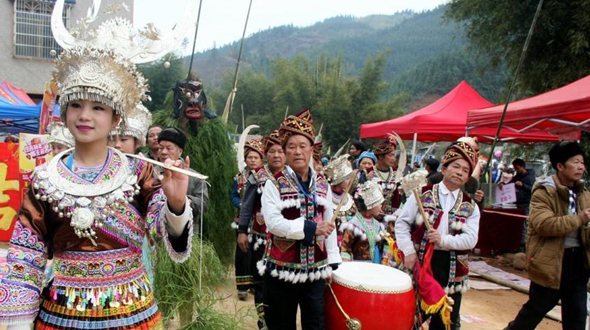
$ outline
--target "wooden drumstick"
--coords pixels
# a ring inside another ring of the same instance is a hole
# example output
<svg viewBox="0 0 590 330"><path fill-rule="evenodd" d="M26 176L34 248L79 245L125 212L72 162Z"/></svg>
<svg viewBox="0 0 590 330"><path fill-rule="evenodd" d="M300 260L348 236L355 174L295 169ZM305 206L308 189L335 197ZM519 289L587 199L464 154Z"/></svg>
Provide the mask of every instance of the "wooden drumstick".
<svg viewBox="0 0 590 330"><path fill-rule="evenodd" d="M163 163L146 157L140 154L130 154L126 153L125 155L130 157L139 159L148 162L166 169L184 174L188 176L196 178L203 181L208 179L208 176L206 176L197 172L194 172L190 171L180 168L174 166L170 166Z"/></svg>
<svg viewBox="0 0 590 330"><path fill-rule="evenodd" d="M413 189L413 194L416 200L417 205L419 209L421 215L424 221L424 223L428 231L429 230L433 228L429 222L429 219L426 214L425 212L417 189Z"/></svg>

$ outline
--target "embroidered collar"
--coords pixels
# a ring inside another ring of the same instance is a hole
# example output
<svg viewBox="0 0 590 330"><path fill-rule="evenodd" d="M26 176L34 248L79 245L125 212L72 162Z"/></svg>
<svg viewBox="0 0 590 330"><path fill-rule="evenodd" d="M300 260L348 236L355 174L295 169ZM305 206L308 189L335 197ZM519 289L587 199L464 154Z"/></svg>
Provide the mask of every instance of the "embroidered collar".
<svg viewBox="0 0 590 330"><path fill-rule="evenodd" d="M71 225L79 237L88 237L96 245L95 239L96 235L95 229L102 227L102 220L113 214L120 206L133 200L134 195L139 194L140 189L137 183L138 177L131 172L129 162L126 156L116 149L109 148L109 156L102 171L92 183L72 173L63 162L62 158L69 150L60 153L49 162L46 168L36 172L32 187L37 191L35 197L40 200L48 202L56 213L61 217L65 216L71 218Z"/></svg>

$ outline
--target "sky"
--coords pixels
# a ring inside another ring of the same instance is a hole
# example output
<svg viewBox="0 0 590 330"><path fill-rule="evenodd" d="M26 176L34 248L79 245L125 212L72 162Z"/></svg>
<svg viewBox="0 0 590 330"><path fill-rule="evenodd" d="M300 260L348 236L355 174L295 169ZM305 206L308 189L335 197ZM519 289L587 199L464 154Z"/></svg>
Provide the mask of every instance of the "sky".
<svg viewBox="0 0 590 330"><path fill-rule="evenodd" d="M247 37L257 32L281 25L308 26L332 17L342 15L349 15L357 17L362 17L375 14L384 14L388 15L408 9L418 11L432 9L449 0L301 0L296 1L276 0L253 0L250 16L246 33ZM237 40L241 38L250 0L202 0L202 6L196 46L197 51L202 51L213 48L214 45L220 47ZM199 4L200 0L134 0L134 26L140 28L149 23L154 23L157 28L164 31L171 29L181 18L187 3L193 4L194 17L193 21L196 22ZM187 35L191 43L183 53L190 53L194 36L194 30Z"/></svg>

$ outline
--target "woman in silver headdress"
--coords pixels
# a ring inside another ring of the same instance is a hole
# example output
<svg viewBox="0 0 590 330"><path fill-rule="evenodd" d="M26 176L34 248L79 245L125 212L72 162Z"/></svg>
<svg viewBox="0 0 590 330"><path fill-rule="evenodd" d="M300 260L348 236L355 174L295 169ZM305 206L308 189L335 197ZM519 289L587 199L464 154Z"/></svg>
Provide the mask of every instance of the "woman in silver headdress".
<svg viewBox="0 0 590 330"><path fill-rule="evenodd" d="M68 128L62 123L53 123L49 126L50 136L48 140L52 151L52 155L54 156L68 149L73 148L74 144L74 139Z"/></svg>
<svg viewBox="0 0 590 330"><path fill-rule="evenodd" d="M152 165L107 147L108 134L118 125L125 130L130 109L134 109L145 97L148 87L145 80L127 55L129 48L117 48L117 35L129 43L129 34L113 33L131 27L128 22L117 19L105 22L89 40L64 43L64 51L57 60L52 78L57 84L60 95L61 118L76 139L74 149L69 153L62 152L34 174L16 221L0 286L0 324L9 325L9 329L27 329L33 321L36 329L163 329L161 319L141 257L143 237L147 234L163 237L172 260L182 262L188 258L191 248L192 227L188 225L192 212L186 196L188 176L168 169L161 183L152 177ZM55 277L46 287L42 288L43 272L49 257L54 259ZM63 0L58 0L51 25L60 24ZM169 161L167 166L181 166L182 161Z"/></svg>

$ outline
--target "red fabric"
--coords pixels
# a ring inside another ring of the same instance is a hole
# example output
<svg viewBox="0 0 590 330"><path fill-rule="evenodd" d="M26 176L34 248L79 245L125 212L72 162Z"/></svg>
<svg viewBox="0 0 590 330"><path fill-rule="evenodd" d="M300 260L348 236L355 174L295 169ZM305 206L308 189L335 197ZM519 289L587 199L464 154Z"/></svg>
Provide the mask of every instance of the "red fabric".
<svg viewBox="0 0 590 330"><path fill-rule="evenodd" d="M439 283L434 279L431 267L431 261L434 249L434 245L431 243L427 243L426 251L422 266L417 262L415 263L414 274L418 289L418 293L423 301L430 306L437 304L442 298L446 296L446 293Z"/></svg>
<svg viewBox="0 0 590 330"><path fill-rule="evenodd" d="M4 88L5 90L9 91L15 95L19 100L20 101L26 105L36 105L23 89L15 87L16 86L11 85L8 81L5 81L0 84L0 88ZM19 103L14 103L17 104Z"/></svg>
<svg viewBox="0 0 590 330"><path fill-rule="evenodd" d="M532 97L509 103L503 126L521 129L537 124L525 131L550 131L558 133L565 133L582 130L590 130L590 123L582 123L590 119L590 75L563 87ZM467 122L469 126L486 127L497 125L504 108L504 104L479 110L472 110L468 112Z"/></svg>
<svg viewBox="0 0 590 330"><path fill-rule="evenodd" d="M417 140L426 142L447 141L454 141L466 134L467 114L469 110L489 107L494 105L484 98L465 81L462 81L450 92L433 103L423 108L401 117L385 121L361 125L360 138L381 139L386 138L387 134L394 131L404 140L410 140L414 138L414 134L417 133ZM547 133L521 134L504 128L501 132L500 137L510 139L511 142L526 143L537 141L557 141L558 137ZM494 137L496 132L496 128L484 128L468 132L472 136L477 136L480 141L489 140Z"/></svg>

